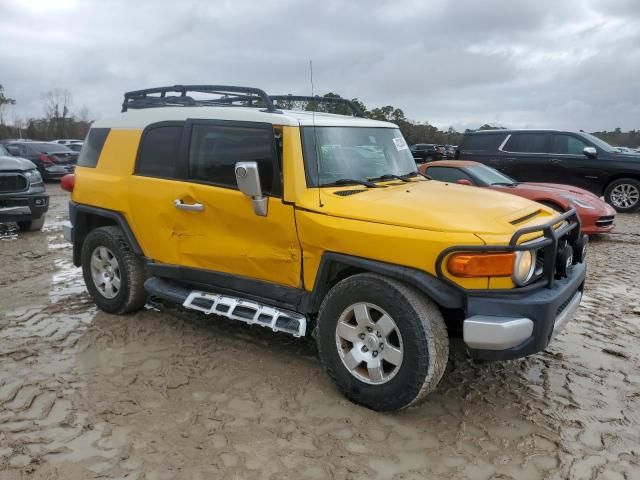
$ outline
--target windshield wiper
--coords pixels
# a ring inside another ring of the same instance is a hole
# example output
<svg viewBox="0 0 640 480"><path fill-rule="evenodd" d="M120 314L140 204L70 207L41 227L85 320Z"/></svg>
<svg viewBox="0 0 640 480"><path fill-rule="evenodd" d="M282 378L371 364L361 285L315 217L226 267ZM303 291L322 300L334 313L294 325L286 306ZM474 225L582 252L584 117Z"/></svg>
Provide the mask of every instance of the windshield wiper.
<svg viewBox="0 0 640 480"><path fill-rule="evenodd" d="M369 180L374 181L381 181L393 179L401 180L403 182L409 182L409 181L406 176L402 176L394 174L383 174L382 176L369 178Z"/></svg>
<svg viewBox="0 0 640 480"><path fill-rule="evenodd" d="M431 179L433 178L428 175L424 174L419 171L414 171L403 175L400 175L404 178L411 178L419 176L428 180L433 180Z"/></svg>
<svg viewBox="0 0 640 480"><path fill-rule="evenodd" d="M502 186L513 187L517 185L516 183L510 182L495 182L490 184L493 186Z"/></svg>
<svg viewBox="0 0 640 480"><path fill-rule="evenodd" d="M326 184L322 184L323 187L328 186L339 186L357 184L365 186L369 188L379 188L379 186L372 182L363 180L353 179L340 179L333 182Z"/></svg>

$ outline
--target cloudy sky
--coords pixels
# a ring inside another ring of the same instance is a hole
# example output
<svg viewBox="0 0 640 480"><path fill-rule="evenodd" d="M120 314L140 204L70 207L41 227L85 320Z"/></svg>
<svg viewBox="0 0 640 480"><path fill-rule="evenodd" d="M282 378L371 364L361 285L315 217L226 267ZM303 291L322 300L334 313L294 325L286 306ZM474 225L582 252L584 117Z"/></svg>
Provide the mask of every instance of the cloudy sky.
<svg viewBox="0 0 640 480"><path fill-rule="evenodd" d="M408 118L429 122L440 127L475 128L486 122L512 127L539 127L596 130L616 128L640 129L640 0L393 0L252 0L153 0L0 0L0 81L8 95L18 102L10 117L26 118L42 114L42 93L54 88L65 88L73 93L73 111L87 105L93 118L118 113L123 91L179 83L210 83L258 86L272 93L310 94L308 63L313 60L316 93L335 92L348 97L359 97L369 108L390 104L403 109Z"/></svg>

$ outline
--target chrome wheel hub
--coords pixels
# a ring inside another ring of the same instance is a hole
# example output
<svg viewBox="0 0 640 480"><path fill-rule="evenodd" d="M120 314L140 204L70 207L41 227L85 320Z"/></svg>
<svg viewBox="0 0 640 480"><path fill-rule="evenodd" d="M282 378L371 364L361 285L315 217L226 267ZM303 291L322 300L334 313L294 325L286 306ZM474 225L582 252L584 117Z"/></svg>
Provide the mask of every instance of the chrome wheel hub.
<svg viewBox="0 0 640 480"><path fill-rule="evenodd" d="M392 317L382 309L374 304L362 302L349 306L341 315L337 323L335 336L337 349L342 362L349 372L357 379L368 384L384 384L393 378L399 370L403 359L403 348L402 339L398 328Z"/></svg>
<svg viewBox="0 0 640 480"><path fill-rule="evenodd" d="M611 192L611 200L614 206L621 208L630 208L637 204L640 199L640 191L634 185L628 184L622 184L613 188Z"/></svg>
<svg viewBox="0 0 640 480"><path fill-rule="evenodd" d="M112 251L102 245L94 249L91 256L91 273L94 284L99 293L108 299L114 298L120 290L121 284L121 274L118 262Z"/></svg>

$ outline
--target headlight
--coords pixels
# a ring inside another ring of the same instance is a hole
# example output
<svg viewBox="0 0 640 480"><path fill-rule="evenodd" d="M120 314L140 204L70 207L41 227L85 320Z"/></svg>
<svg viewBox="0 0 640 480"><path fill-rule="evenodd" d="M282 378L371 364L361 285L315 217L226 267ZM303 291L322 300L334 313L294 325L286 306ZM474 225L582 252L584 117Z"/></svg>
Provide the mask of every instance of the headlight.
<svg viewBox="0 0 640 480"><path fill-rule="evenodd" d="M42 182L42 178L38 170L30 170L26 172L25 171L25 176L31 181L29 182L33 184L37 183L41 183Z"/></svg>
<svg viewBox="0 0 640 480"><path fill-rule="evenodd" d="M589 203L582 199L573 195L562 195L562 197L568 200L576 205L586 209L595 209L595 207Z"/></svg>
<svg viewBox="0 0 640 480"><path fill-rule="evenodd" d="M536 263L536 253L529 250L525 250L521 251L517 251L515 255L513 274L514 283L518 286L522 286L529 282L534 275Z"/></svg>

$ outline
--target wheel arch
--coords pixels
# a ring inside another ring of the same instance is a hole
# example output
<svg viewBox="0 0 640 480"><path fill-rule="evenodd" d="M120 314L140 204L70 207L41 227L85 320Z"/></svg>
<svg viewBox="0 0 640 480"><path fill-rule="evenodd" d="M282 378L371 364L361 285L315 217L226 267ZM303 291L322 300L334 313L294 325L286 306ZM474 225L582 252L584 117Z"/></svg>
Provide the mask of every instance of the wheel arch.
<svg viewBox="0 0 640 480"><path fill-rule="evenodd" d="M617 173L610 176L605 182L602 191L603 195L609 187L612 182L623 179L627 178L635 180L640 182L640 172L631 172L627 173Z"/></svg>
<svg viewBox="0 0 640 480"><path fill-rule="evenodd" d="M426 272L409 267L353 256L332 252L325 252L322 257L315 279L313 289L308 299L307 309L310 314L318 312L322 300L333 286L342 280L358 273L377 273L414 286L440 306L444 308L455 309L464 307L464 296L462 292L457 290Z"/></svg>
<svg viewBox="0 0 640 480"><path fill-rule="evenodd" d="M86 205L78 204L71 201L69 204L70 219L73 226L73 262L75 266L81 266L81 256L82 246L87 235L96 228L107 226L119 226L123 231L128 244L134 253L138 255L143 255L142 250L126 219L122 213L114 211Z"/></svg>

